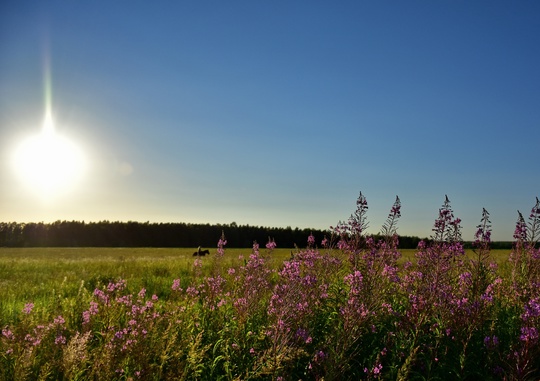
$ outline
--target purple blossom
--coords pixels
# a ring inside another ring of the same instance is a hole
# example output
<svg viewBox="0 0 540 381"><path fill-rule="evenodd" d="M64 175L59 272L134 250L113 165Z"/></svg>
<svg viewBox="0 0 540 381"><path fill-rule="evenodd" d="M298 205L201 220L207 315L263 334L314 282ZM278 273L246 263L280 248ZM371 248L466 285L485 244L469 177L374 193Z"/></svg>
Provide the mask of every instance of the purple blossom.
<svg viewBox="0 0 540 381"><path fill-rule="evenodd" d="M322 247L327 248L329 247L329 242L326 236L325 235L322 241L321 240L321 245Z"/></svg>
<svg viewBox="0 0 540 381"><path fill-rule="evenodd" d="M486 336L484 339L484 344L488 349L492 349L496 348L499 344L499 340L497 336L493 335L494 336Z"/></svg>
<svg viewBox="0 0 540 381"><path fill-rule="evenodd" d="M477 226L477 230L475 234L475 239L473 243L473 246L480 248L484 250L489 250L489 244L491 241L491 223L489 219L489 212L484 208L483 208L481 221L479 225Z"/></svg>
<svg viewBox="0 0 540 381"><path fill-rule="evenodd" d="M252 255L254 255L258 256L259 254L259 245L256 240L255 242L254 240L252 248Z"/></svg>
<svg viewBox="0 0 540 381"><path fill-rule="evenodd" d="M524 308L524 312L522 315L522 319L526 321L531 320L529 319L540 317L540 298L533 298L526 304Z"/></svg>
<svg viewBox="0 0 540 381"><path fill-rule="evenodd" d="M350 247L348 243L344 240L343 239L338 241L338 249L344 251L349 249Z"/></svg>
<svg viewBox="0 0 540 381"><path fill-rule="evenodd" d="M351 288L351 293L355 294L359 293L360 290L362 286L363 278L363 277L360 271L356 270L355 269L354 273L345 276L344 280Z"/></svg>
<svg viewBox="0 0 540 381"><path fill-rule="evenodd" d="M316 363L320 363L321 362L325 359L327 358L327 354L321 350L320 350L315 353L314 360Z"/></svg>
<svg viewBox="0 0 540 381"><path fill-rule="evenodd" d="M94 291L94 296L96 296L103 304L108 305L109 303L109 297L101 290L96 288Z"/></svg>
<svg viewBox="0 0 540 381"><path fill-rule="evenodd" d="M448 196L445 196L445 200L442 206L439 210L439 218L435 221L433 230L434 234L432 237L434 241L438 243L445 242L450 243L457 242L461 241L461 219L454 217L453 213Z"/></svg>
<svg viewBox="0 0 540 381"><path fill-rule="evenodd" d="M310 248L315 246L315 238L312 233L308 236L307 243L309 248L310 246Z"/></svg>
<svg viewBox="0 0 540 381"><path fill-rule="evenodd" d="M61 325L62 325L66 322L65 321L63 317L59 315L58 317L54 318L54 324Z"/></svg>
<svg viewBox="0 0 540 381"><path fill-rule="evenodd" d="M226 239L223 230L222 233L217 246L218 246L217 255L219 258L223 257L223 256L225 252L224 246L227 244L227 240Z"/></svg>
<svg viewBox="0 0 540 381"><path fill-rule="evenodd" d="M306 330L302 328L298 328L298 329L296 332L296 337L302 341L302 342L309 343L311 342L311 338Z"/></svg>
<svg viewBox="0 0 540 381"><path fill-rule="evenodd" d="M8 340L12 340L14 339L14 335L11 330L7 329L9 328L5 328L3 329L2 330L2 335L8 339Z"/></svg>
<svg viewBox="0 0 540 381"><path fill-rule="evenodd" d="M199 295L199 291L194 287L193 286L189 286L186 290L186 292L189 296L194 297L198 296Z"/></svg>
<svg viewBox="0 0 540 381"><path fill-rule="evenodd" d="M271 251L275 249L277 245L276 244L274 239L269 237L268 241L266 245L266 248Z"/></svg>
<svg viewBox="0 0 540 381"><path fill-rule="evenodd" d="M382 228L381 233L388 240L393 235L397 234L397 221L401 216L400 210L401 208L401 204L400 200L398 196L396 196L396 199L386 220Z"/></svg>
<svg viewBox="0 0 540 381"><path fill-rule="evenodd" d="M89 324L91 316L90 311L83 311L82 315L83 321L83 325Z"/></svg>
<svg viewBox="0 0 540 381"><path fill-rule="evenodd" d="M535 342L537 341L539 336L538 334L538 330L534 327L522 327L521 330L520 340L522 341L529 342Z"/></svg>
<svg viewBox="0 0 540 381"><path fill-rule="evenodd" d="M516 240L520 242L525 242L527 238L527 226L524 219L522 214L518 211L518 220L517 220L515 229L513 237Z"/></svg>
<svg viewBox="0 0 540 381"><path fill-rule="evenodd" d="M25 304L25 306L22 311L26 314L30 314L32 311L34 307L34 304L32 303L29 303Z"/></svg>
<svg viewBox="0 0 540 381"><path fill-rule="evenodd" d="M115 283L111 282L108 284L107 289L108 292L112 293L116 291L120 291L125 289L127 283L126 280L122 279L119 280L119 281Z"/></svg>
<svg viewBox="0 0 540 381"><path fill-rule="evenodd" d="M142 288L138 294L138 296L140 299L144 299L144 298L146 294L146 289L144 288Z"/></svg>
<svg viewBox="0 0 540 381"><path fill-rule="evenodd" d="M130 306L132 303L132 295L122 295L124 296L120 296L115 299L118 304L123 304L127 306Z"/></svg>

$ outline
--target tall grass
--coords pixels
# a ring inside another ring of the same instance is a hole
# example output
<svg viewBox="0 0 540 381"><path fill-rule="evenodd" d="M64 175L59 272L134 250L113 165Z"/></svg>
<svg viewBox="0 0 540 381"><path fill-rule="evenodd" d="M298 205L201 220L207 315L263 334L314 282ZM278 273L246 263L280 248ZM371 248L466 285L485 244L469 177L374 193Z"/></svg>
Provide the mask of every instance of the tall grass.
<svg viewBox="0 0 540 381"><path fill-rule="evenodd" d="M193 258L188 250L111 250L99 257L94 250L43 249L23 251L0 250L0 325L0 380L252 380L445 379L525 380L540 378L539 330L540 326L540 252L537 246L540 229L540 203L535 204L528 219L517 218L514 249L509 253L492 253L489 247L491 229L488 211L483 212L475 236L475 250L466 253L462 246L460 220L454 216L449 199L445 199L436 219L431 243L422 242L414 252L401 252L396 234L401 205L397 198L377 242L366 235L368 204L361 193L353 216L332 229L333 235L317 243L310 235L303 250L279 250L271 238L263 249L256 242L250 251L226 250L226 237L220 237L217 248L210 258Z"/></svg>

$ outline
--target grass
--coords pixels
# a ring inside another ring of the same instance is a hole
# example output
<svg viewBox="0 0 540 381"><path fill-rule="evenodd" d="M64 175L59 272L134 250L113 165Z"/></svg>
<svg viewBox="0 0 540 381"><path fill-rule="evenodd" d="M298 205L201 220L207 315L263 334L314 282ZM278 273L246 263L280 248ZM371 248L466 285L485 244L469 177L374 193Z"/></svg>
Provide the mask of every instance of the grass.
<svg viewBox="0 0 540 381"><path fill-rule="evenodd" d="M195 259L192 255L196 249L192 248L21 248L0 248L0 326L4 325L20 312L25 303L32 301L38 308L53 305L60 298L66 299L75 298L80 294L81 288L90 293L97 287L105 285L120 278L127 280L130 291L137 291L144 287L150 293L166 297L170 292L170 285L175 278L190 278ZM235 267L242 263L240 256L247 258L252 249L228 249L223 262L226 267ZM290 257L291 249L275 249L272 255L275 262L279 263ZM203 273L208 271L206 268L211 261L208 257L203 259Z"/></svg>
<svg viewBox="0 0 540 381"><path fill-rule="evenodd" d="M0 325L4 325L20 312L25 303L32 301L38 306L46 307L58 302L59 298L67 299L77 298L82 288L87 292L92 292L96 287L105 285L120 278L127 280L130 291L135 292L144 287L148 292L160 296L168 296L170 292L170 285L175 278L190 278L195 259L192 255L196 248L9 248L0 248ZM237 267L251 254L251 249L228 249L222 263L227 267ZM275 249L272 254L272 261L275 267L291 257L291 249ZM493 250L491 256L500 266L507 262L509 250ZM415 249L401 250L402 256L401 262L409 260L414 261ZM210 262L209 258L203 261L203 273L207 273ZM467 255L473 255L472 251L468 251Z"/></svg>
<svg viewBox="0 0 540 381"><path fill-rule="evenodd" d="M453 290L446 301L441 295L430 302L429 285L404 263L415 260L416 250L402 250L398 265L402 270L400 281L393 277L391 259L383 247L371 246L377 251L374 258L367 250L357 269L351 267L349 254L334 249L328 257L325 251L301 250L291 262L291 249L261 250L261 255L252 255L252 249L228 249L220 260L212 249L212 257L192 257L195 249L117 248L0 248L0 364L0 379L86 380L95 379L127 380L132 379L254 380L303 379L378 379L384 369L384 379L422 379L426 368L430 373L427 379L436 379L450 373L465 379L475 372L485 379L495 379L493 365L505 357L511 361L528 361L537 351L528 352L527 342L519 347L520 308L512 299L512 285L494 302L482 301L481 315L470 314L468 301L455 312L457 304L475 295L473 289L434 266L424 268L424 274L439 270L442 287L450 285ZM508 250L491 251L491 257L507 277ZM409 292L423 296L428 303L410 302ZM485 340L500 339L505 344L496 348ZM491 359L482 355L487 347ZM515 348L524 348L514 358ZM443 303L432 310L433 302ZM482 287L495 287L495 282Z"/></svg>

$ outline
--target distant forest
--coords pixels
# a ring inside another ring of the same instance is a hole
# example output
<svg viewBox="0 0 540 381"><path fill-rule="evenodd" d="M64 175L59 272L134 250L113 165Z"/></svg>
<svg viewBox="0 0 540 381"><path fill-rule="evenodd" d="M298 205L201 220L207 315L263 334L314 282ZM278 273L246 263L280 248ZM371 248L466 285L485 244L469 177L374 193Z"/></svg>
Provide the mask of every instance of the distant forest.
<svg viewBox="0 0 540 381"><path fill-rule="evenodd" d="M216 246L223 231L227 240L227 247L238 248L249 248L256 240L263 248L270 237L275 240L278 248L293 248L297 246L303 249L306 245L308 236L313 233L318 245L326 235L329 239L332 233L328 230L265 227L232 224L200 224L178 223L121 222L99 221L101 222L58 221L51 223L18 223L14 222L0 223L0 247L199 247L211 248ZM421 239L418 237L400 236L400 248L405 249L416 248ZM492 244L492 248L511 248L511 242L498 242Z"/></svg>

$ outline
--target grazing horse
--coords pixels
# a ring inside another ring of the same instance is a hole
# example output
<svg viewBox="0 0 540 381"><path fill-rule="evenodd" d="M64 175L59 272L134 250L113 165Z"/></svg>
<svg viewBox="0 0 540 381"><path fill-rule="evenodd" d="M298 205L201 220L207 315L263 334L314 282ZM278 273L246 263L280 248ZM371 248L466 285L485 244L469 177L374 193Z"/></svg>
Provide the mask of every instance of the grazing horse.
<svg viewBox="0 0 540 381"><path fill-rule="evenodd" d="M208 255L210 254L209 250L201 250L201 247L199 246L196 252L193 253L193 256L204 256L208 254Z"/></svg>

